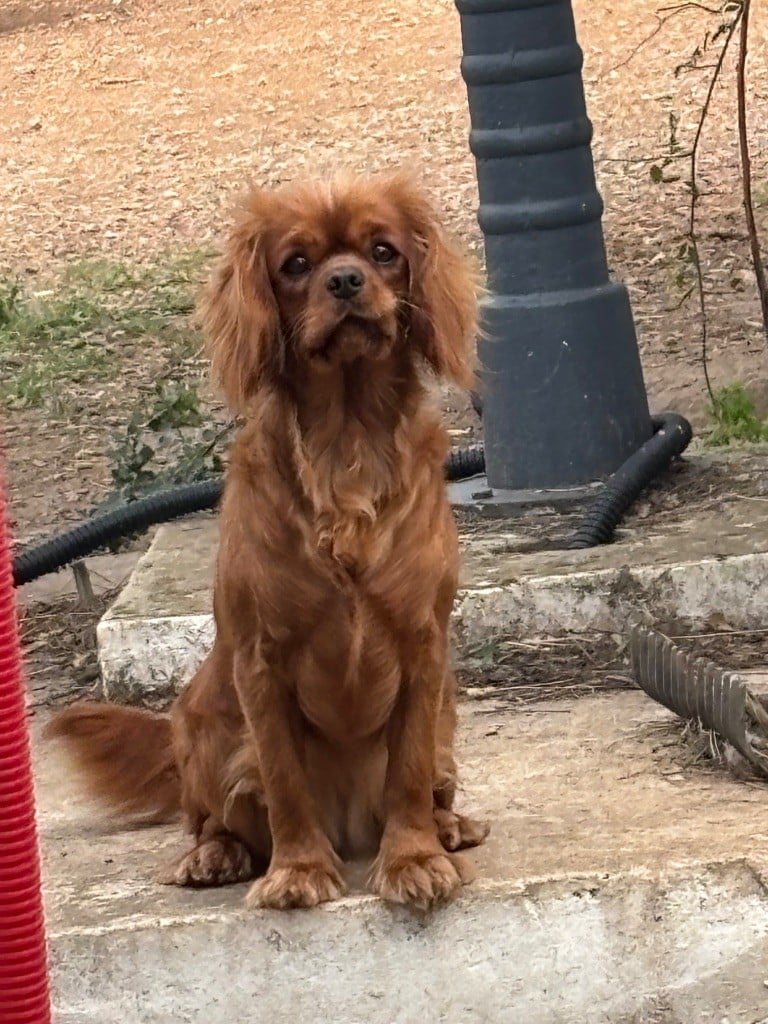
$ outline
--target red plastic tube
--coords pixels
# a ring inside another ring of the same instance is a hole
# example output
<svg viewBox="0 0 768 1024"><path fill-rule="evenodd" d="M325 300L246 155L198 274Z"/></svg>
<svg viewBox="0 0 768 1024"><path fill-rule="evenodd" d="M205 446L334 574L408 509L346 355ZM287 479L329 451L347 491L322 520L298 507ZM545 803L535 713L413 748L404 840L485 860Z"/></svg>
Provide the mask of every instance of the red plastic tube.
<svg viewBox="0 0 768 1024"><path fill-rule="evenodd" d="M50 1024L51 1020L43 911L30 753L9 540L7 528L5 492L0 468L0 1024Z"/></svg>

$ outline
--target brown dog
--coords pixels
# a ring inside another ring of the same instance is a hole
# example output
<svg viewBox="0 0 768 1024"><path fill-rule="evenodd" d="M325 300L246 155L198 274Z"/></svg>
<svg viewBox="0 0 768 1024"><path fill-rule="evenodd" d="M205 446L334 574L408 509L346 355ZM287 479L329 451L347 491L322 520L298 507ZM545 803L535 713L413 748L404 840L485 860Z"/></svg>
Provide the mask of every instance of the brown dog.
<svg viewBox="0 0 768 1024"><path fill-rule="evenodd" d="M481 842L488 829L453 813L455 682L449 662L449 617L457 585L457 538L443 484L447 439L424 383L429 374L471 386L477 311L474 279L419 192L400 175L254 191L248 196L203 302L202 315L216 376L247 422L232 450L221 514L221 540L214 603L217 634L213 650L167 717L99 704L76 704L52 722L51 732L68 740L95 792L128 812L167 814L182 807L197 844L173 866L167 880L182 885L217 885L257 877L248 895L251 906L309 907L343 892L339 859L373 855L372 888L385 899L425 907L454 895L462 881L461 864L452 851Z"/></svg>

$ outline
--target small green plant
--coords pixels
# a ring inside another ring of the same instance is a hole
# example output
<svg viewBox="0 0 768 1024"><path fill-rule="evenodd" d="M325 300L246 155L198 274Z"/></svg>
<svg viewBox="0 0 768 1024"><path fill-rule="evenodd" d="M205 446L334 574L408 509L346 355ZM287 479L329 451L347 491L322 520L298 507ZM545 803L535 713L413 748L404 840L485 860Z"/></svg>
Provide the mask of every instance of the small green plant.
<svg viewBox="0 0 768 1024"><path fill-rule="evenodd" d="M760 420L753 401L741 383L734 383L721 388L715 392L710 412L715 421L715 425L707 438L707 443L711 445L724 445L741 442L756 442L768 440L768 421Z"/></svg>
<svg viewBox="0 0 768 1024"><path fill-rule="evenodd" d="M678 306L683 304L695 289L695 276L698 269L698 252L688 239L682 239L675 251L675 259L671 268L672 274L670 284L679 297Z"/></svg>
<svg viewBox="0 0 768 1024"><path fill-rule="evenodd" d="M181 385L162 381L135 410L122 433L114 437L110 454L112 465L111 474L116 491L107 504L133 499L150 490L183 482L191 482L219 474L222 469L222 453L233 430L233 424L207 423L203 415L197 390Z"/></svg>
<svg viewBox="0 0 768 1024"><path fill-rule="evenodd" d="M20 290L18 284L6 281L0 284L0 329L6 327L16 315Z"/></svg>
<svg viewBox="0 0 768 1024"><path fill-rule="evenodd" d="M669 179L665 173L667 169L681 154L681 147L678 136L679 115L671 111L669 117L668 153L661 159L660 163L653 163L649 170L651 181L655 184L665 183L676 178Z"/></svg>

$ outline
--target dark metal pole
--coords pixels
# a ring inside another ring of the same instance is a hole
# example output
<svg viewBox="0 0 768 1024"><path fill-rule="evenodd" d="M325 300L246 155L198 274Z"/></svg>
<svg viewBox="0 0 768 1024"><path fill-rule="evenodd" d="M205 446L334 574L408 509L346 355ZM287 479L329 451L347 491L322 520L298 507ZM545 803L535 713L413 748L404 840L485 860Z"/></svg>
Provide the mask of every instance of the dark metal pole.
<svg viewBox="0 0 768 1024"><path fill-rule="evenodd" d="M652 430L627 290L609 279L601 223L603 204L596 188L590 144L593 129L587 116L581 75L582 53L578 45L570 0L455 0L461 19L464 53L462 71L467 87L472 126L470 146L476 160L480 204L478 217L485 239L489 294L484 303L484 324L488 337L480 342L487 477L491 489L569 489L608 477L651 435Z"/></svg>

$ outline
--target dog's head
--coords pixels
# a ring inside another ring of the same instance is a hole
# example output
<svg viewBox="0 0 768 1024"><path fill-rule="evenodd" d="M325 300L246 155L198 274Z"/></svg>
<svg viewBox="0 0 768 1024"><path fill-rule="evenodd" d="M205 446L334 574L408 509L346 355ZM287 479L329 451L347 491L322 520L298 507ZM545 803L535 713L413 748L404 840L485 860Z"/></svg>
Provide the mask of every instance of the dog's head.
<svg viewBox="0 0 768 1024"><path fill-rule="evenodd" d="M265 382L278 380L299 363L318 371L360 360L382 361L397 348L428 365L437 375L471 386L477 315L475 279L466 261L445 235L429 203L402 174L288 186L275 191L255 189L246 197L222 258L204 295L201 312L215 371L232 406L242 409Z"/></svg>

